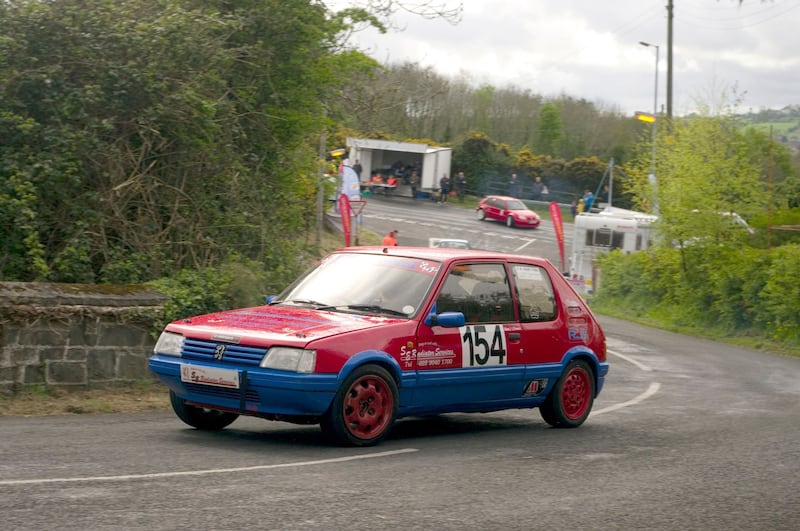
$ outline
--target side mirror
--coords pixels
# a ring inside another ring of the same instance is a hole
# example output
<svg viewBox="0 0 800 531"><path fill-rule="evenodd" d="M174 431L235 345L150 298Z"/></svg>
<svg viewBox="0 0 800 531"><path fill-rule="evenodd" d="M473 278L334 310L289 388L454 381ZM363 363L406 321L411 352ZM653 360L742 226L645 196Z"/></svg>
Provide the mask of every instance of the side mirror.
<svg viewBox="0 0 800 531"><path fill-rule="evenodd" d="M457 328L465 325L466 320L464 314L461 312L444 312L440 314L436 314L436 305L434 305L424 321L427 326L440 326L448 328Z"/></svg>
<svg viewBox="0 0 800 531"><path fill-rule="evenodd" d="M438 325L443 327L450 328L457 328L465 325L466 320L464 314L461 312L445 312L437 315L437 319Z"/></svg>

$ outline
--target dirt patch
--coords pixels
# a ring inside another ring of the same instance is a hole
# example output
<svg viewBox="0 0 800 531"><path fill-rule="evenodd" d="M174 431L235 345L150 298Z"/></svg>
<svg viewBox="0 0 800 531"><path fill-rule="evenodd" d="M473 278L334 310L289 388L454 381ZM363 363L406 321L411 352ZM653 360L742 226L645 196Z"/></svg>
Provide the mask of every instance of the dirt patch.
<svg viewBox="0 0 800 531"><path fill-rule="evenodd" d="M128 413L150 411L165 411L170 409L168 389L162 385L148 383L108 389L78 390L51 390L39 392L29 392L11 397L0 397L0 416L32 416L109 413Z"/></svg>

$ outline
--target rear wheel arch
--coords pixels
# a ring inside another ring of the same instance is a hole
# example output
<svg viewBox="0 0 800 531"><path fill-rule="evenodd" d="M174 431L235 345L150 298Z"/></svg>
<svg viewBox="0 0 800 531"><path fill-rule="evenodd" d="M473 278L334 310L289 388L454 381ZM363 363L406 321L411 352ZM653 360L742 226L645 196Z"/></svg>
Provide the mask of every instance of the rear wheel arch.
<svg viewBox="0 0 800 531"><path fill-rule="evenodd" d="M600 378L601 377L600 372L599 360L591 353L582 350L580 352L569 358L564 360L564 369L571 362L575 360L582 360L586 362L592 370L595 392L595 397L597 394L597 390Z"/></svg>
<svg viewBox="0 0 800 531"><path fill-rule="evenodd" d="M594 399L597 394L598 371L592 359L583 356L576 356L567 362L560 376L544 401L539 407L542 418L550 425L556 428L575 428L581 425L588 417L592 409Z"/></svg>

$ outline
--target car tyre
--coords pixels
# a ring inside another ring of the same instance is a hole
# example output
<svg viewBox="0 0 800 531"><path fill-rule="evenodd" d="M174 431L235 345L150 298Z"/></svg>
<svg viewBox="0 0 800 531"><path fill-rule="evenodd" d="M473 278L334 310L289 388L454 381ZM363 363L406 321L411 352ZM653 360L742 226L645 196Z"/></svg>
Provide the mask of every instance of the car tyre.
<svg viewBox="0 0 800 531"><path fill-rule="evenodd" d="M211 431L217 431L225 428L237 419L239 415L235 413L226 412L189 405L172 391L170 391L170 401L175 414L184 422L190 426L200 430Z"/></svg>
<svg viewBox="0 0 800 531"><path fill-rule="evenodd" d="M479 221L481 221L485 220L486 216L485 211L482 209L478 209L476 213L476 216Z"/></svg>
<svg viewBox="0 0 800 531"><path fill-rule="evenodd" d="M583 360L573 360L568 365L543 404L539 408L543 420L550 425L557 428L575 428L581 425L587 418L591 410L595 394L595 383L593 371L588 363Z"/></svg>
<svg viewBox="0 0 800 531"><path fill-rule="evenodd" d="M512 228L516 225L512 216L508 216L506 219L506 223L507 227Z"/></svg>
<svg viewBox="0 0 800 531"><path fill-rule="evenodd" d="M346 379L338 390L330 407L323 417L321 423L321 428L326 437L336 444L354 446L372 446L381 441L391 429L397 416L398 406L398 391L396 382L389 372L380 366L370 364L356 368Z"/></svg>

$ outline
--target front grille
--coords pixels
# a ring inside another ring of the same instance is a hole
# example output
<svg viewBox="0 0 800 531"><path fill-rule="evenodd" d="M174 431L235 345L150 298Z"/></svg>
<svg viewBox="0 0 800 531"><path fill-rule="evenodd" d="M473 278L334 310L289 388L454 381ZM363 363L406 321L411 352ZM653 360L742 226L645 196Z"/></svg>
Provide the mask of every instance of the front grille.
<svg viewBox="0 0 800 531"><path fill-rule="evenodd" d="M268 350L262 347L250 347L239 345L229 344L225 344L226 349L221 360L214 360L215 349L219 343L211 341L205 341L187 338L184 343L181 354L184 359L193 360L212 361L223 364L251 366L258 366Z"/></svg>
<svg viewBox="0 0 800 531"><path fill-rule="evenodd" d="M185 382L184 385L191 393L198 395L214 396L215 397L234 400L240 400L241 391L238 389L233 389ZM251 390L246 390L245 399L248 402L259 402L260 400L258 393Z"/></svg>

